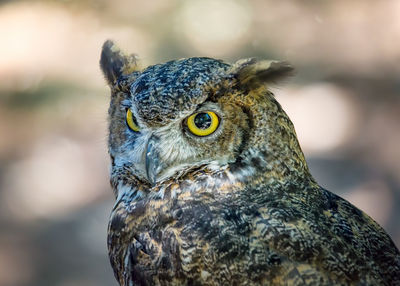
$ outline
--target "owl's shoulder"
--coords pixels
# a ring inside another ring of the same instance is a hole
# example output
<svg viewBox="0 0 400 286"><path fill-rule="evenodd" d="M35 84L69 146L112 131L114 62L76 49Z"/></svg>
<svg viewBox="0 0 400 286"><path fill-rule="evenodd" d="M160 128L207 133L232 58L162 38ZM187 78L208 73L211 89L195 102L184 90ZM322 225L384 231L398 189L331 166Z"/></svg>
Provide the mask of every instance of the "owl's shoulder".
<svg viewBox="0 0 400 286"><path fill-rule="evenodd" d="M279 192L263 198L265 207L259 209L262 214L254 221L260 234L261 240L267 241L269 245L279 253L293 261L300 261L313 266L321 272L326 273L334 280L341 280L347 283L359 281L369 284L379 283L383 279L393 279L393 284L400 282L395 276L400 270L400 264L399 255L393 242L383 229L371 218L352 204L338 196L316 185L298 187L294 185L285 189L283 193Z"/></svg>

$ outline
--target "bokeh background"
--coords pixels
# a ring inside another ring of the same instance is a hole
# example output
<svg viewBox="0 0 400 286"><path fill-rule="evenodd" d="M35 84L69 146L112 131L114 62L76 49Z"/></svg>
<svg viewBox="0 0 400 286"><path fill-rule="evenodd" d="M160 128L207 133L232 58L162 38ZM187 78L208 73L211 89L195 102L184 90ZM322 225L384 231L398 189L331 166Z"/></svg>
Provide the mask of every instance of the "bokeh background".
<svg viewBox="0 0 400 286"><path fill-rule="evenodd" d="M137 0L80 0L44 1L0 1L0 285L88 285L116 285L106 252L106 227L113 200L108 181L108 157L106 147L107 112L109 93L98 64L101 45L108 38L115 39L125 50L138 53L144 66L172 59L193 56L209 56L231 61L246 57L289 60L297 67L297 76L275 90L276 96L293 120L312 172L321 185L344 197L372 216L389 232L396 244L400 245L400 1L347 0L325 1L267 1L199 0L195 1Z"/></svg>

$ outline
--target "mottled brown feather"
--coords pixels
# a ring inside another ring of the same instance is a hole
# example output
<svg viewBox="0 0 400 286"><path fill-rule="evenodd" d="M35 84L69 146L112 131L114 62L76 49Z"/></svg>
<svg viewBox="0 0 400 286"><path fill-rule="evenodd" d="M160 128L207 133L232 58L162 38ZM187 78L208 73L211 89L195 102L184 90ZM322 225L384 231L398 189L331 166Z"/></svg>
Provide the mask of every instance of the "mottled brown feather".
<svg viewBox="0 0 400 286"><path fill-rule="evenodd" d="M102 67L108 81L113 83L109 117L109 152L112 160L111 182L116 198L108 229L108 245L110 259L116 278L121 285L400 285L400 254L391 239L380 226L367 215L348 202L319 186L310 173L291 121L268 89L268 84L290 73L292 69L287 63L250 60L243 60L233 65L206 58L183 59L149 67L141 72L121 73L124 67L109 69L110 56L116 56L105 51L102 56ZM186 117L205 108L210 108L220 115L221 122L216 132L206 138L195 138L184 127ZM157 152L164 173L170 171L170 175L153 184L147 179L142 162L146 146L143 142L152 136L157 136ZM127 108L132 109L141 128L139 133L132 132L124 121Z"/></svg>

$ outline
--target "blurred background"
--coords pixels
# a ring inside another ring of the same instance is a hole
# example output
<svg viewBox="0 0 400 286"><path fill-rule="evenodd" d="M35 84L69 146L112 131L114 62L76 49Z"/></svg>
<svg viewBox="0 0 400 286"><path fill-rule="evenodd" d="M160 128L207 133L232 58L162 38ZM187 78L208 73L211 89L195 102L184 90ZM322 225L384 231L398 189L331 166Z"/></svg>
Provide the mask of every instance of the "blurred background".
<svg viewBox="0 0 400 286"><path fill-rule="evenodd" d="M155 0L148 1L128 0L93 0L33 1L0 1L0 285L84 285L116 285L108 260L106 248L106 231L109 214L113 204L113 196L108 182L107 127L107 111L110 93L98 66L101 45L108 38L114 39L125 50L139 55L144 66L172 59L193 56L209 56L231 61L246 57L289 60L297 69L297 76L275 90L276 95L293 121L313 174L321 185L349 200L379 222L400 247L400 1L367 1L363 0L311 1Z"/></svg>

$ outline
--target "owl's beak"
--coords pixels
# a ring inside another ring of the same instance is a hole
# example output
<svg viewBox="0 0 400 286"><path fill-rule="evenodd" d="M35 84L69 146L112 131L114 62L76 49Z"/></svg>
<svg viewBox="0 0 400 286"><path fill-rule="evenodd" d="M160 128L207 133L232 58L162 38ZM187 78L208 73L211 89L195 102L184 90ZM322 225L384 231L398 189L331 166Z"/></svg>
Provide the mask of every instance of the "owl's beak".
<svg viewBox="0 0 400 286"><path fill-rule="evenodd" d="M154 185L157 181L157 177L163 169L163 165L160 159L160 155L158 150L157 150L156 146L159 140L155 135L152 135L149 139L147 145L145 157L145 161L146 173L148 179L151 184Z"/></svg>

